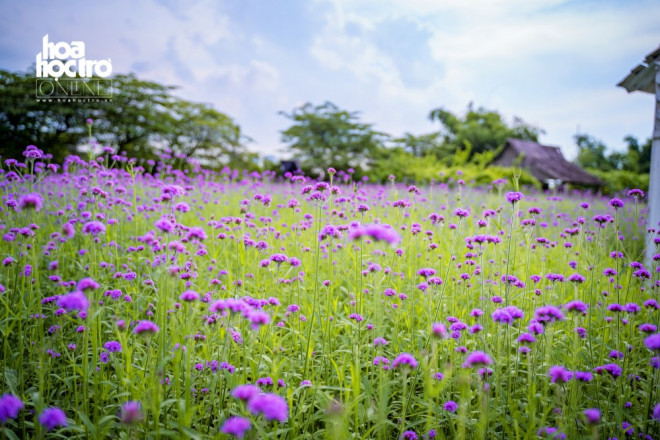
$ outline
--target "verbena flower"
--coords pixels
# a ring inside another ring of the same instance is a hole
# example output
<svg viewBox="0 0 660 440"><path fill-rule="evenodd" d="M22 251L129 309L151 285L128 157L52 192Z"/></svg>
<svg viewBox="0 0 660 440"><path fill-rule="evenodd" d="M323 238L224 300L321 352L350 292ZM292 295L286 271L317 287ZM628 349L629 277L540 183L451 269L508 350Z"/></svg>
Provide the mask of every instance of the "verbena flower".
<svg viewBox="0 0 660 440"><path fill-rule="evenodd" d="M104 348L109 352L121 352L122 348L121 344L119 342L115 341L109 341L104 344Z"/></svg>
<svg viewBox="0 0 660 440"><path fill-rule="evenodd" d="M138 423L144 419L144 416L142 412L142 407L140 401L128 401L122 405L120 410L119 417L120 421L125 424L134 424Z"/></svg>
<svg viewBox="0 0 660 440"><path fill-rule="evenodd" d="M135 334L152 333L156 333L159 331L159 327L154 323L148 320L143 320L138 322L133 331Z"/></svg>
<svg viewBox="0 0 660 440"><path fill-rule="evenodd" d="M18 206L20 210L26 210L33 209L36 211L40 211L43 206L43 198L41 194L35 193L26 194L19 197L18 202Z"/></svg>
<svg viewBox="0 0 660 440"><path fill-rule="evenodd" d="M392 368L397 368L401 366L408 367L413 369L417 367L418 363L415 358L411 354L407 353L401 353L396 357L392 363Z"/></svg>
<svg viewBox="0 0 660 440"><path fill-rule="evenodd" d="M394 245L400 242L401 238L397 232L390 227L380 224L371 224L364 226L359 226L349 231L349 238L352 240L357 240L363 237L369 237L375 241L384 241L392 245Z"/></svg>
<svg viewBox="0 0 660 440"><path fill-rule="evenodd" d="M259 394L253 397L248 401L247 408L250 411L255 415L262 414L265 419L268 420L284 422L288 419L288 406L285 400L278 395L266 393L268 394Z"/></svg>
<svg viewBox="0 0 660 440"><path fill-rule="evenodd" d="M247 401L251 399L255 396L261 392L258 386L249 384L245 385L240 385L232 390L232 396L238 399L242 400Z"/></svg>
<svg viewBox="0 0 660 440"><path fill-rule="evenodd" d="M493 364L493 362L489 355L481 351L474 351L469 353L466 360L463 364L463 368L471 368L476 366L491 365Z"/></svg>
<svg viewBox="0 0 660 440"><path fill-rule="evenodd" d="M506 198L509 203L514 204L518 202L523 199L523 194L519 192L509 192L506 194Z"/></svg>
<svg viewBox="0 0 660 440"><path fill-rule="evenodd" d="M600 415L601 417L600 410L597 408L591 408L584 410L584 414L586 423L589 425L594 425L599 423L600 421Z"/></svg>
<svg viewBox="0 0 660 440"><path fill-rule="evenodd" d="M75 291L68 294L60 296L57 300L58 306L66 310L73 310L86 311L89 306L89 302L85 295L82 291Z"/></svg>
<svg viewBox="0 0 660 440"><path fill-rule="evenodd" d="M251 428L251 424L249 420L243 417L237 417L231 417L226 420L221 428L221 432L231 435L239 439L242 439L247 431Z"/></svg>
<svg viewBox="0 0 660 440"><path fill-rule="evenodd" d="M44 409L38 418L39 423L45 427L47 431L51 431L59 426L64 427L68 426L66 415L60 408L54 407Z"/></svg>
<svg viewBox="0 0 660 440"><path fill-rule="evenodd" d="M4 394L0 399L0 423L4 423L10 419L13 419L17 417L19 412L24 406L23 402L18 398L11 394Z"/></svg>
<svg viewBox="0 0 660 440"><path fill-rule="evenodd" d="M567 382L573 377L573 373L567 370L562 366L551 366L548 372L552 383L562 383Z"/></svg>
<svg viewBox="0 0 660 440"><path fill-rule="evenodd" d="M646 347L653 351L657 353L660 352L660 333L659 333L652 335L645 338L643 342Z"/></svg>

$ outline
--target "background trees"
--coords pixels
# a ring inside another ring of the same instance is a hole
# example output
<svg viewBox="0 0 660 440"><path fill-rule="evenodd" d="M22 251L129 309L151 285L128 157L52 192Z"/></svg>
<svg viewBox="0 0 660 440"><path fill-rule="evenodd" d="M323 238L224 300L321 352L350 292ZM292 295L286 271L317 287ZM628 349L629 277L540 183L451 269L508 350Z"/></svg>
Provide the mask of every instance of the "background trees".
<svg viewBox="0 0 660 440"><path fill-rule="evenodd" d="M255 169L260 165L277 171L278 164L269 159L261 160L257 154L249 151L246 146L251 140L231 117L207 104L187 101L174 95L175 87L137 78L133 75L115 75L112 79L112 101L91 103L37 102L34 96L35 79L32 74L0 70L0 154L3 158L18 157L27 145L33 144L52 154L54 162L61 162L67 155L83 153L108 145L139 159L171 158L169 163L182 168L189 157L209 168L223 167ZM422 134L405 133L397 139L374 129L373 124L361 122L359 112L345 110L327 101L318 105L309 103L282 114L290 125L281 131L281 140L287 144L286 152L299 162L306 174L318 175L330 166L343 171L354 168L353 180L368 175L372 180L385 181L391 173L401 180L421 182L454 178L487 183L501 177L510 177L512 171L488 167L490 162L509 137L538 142L543 130L516 117L509 123L497 111L469 105L463 115L439 107L430 111L429 119L439 124L439 130ZM625 151L612 151L594 136L583 133L574 136L578 151L576 163L602 179L606 184L605 190L615 191L630 187L646 188L650 166L651 138L642 143L630 135L624 139ZM94 119L91 139L85 120ZM533 178L526 176L527 181L534 183Z"/></svg>
<svg viewBox="0 0 660 440"><path fill-rule="evenodd" d="M299 162L303 169L319 168L321 170L330 167L345 170L352 168L367 169L377 151L383 148L385 143L390 138L386 134L373 130L372 124L358 122L358 113L339 109L335 104L327 102L315 106L309 103L295 109L291 113L279 112L284 116L292 121L292 126L282 131L282 141L289 144L288 149Z"/></svg>
<svg viewBox="0 0 660 440"><path fill-rule="evenodd" d="M173 95L174 87L139 79L132 75L117 75L112 78L112 100L107 102L72 103L64 102L36 102L34 95L35 84L33 75L0 70L0 153L4 158L20 156L26 145L33 144L54 155L53 160L59 162L68 154L78 153L81 146L89 148L94 145L110 145L132 157L145 159L157 157L159 152L167 150L179 158L193 157L209 167L218 167L224 165L245 167L254 166L254 155L248 152L245 144L250 140L232 118L207 104L189 102ZM93 139L89 139L89 133L85 121L89 118L93 119Z"/></svg>
<svg viewBox="0 0 660 440"><path fill-rule="evenodd" d="M438 133L442 138L442 148L436 151L436 155L440 158L449 156L461 149L471 149L470 158L475 155L489 151L493 151L503 147L507 138L516 138L538 142L539 135L545 133L541 128L525 123L521 118L515 117L512 125L508 125L498 112L485 109L481 107L475 110L470 103L464 117L457 116L441 107L433 110L429 113L429 120L440 122L441 128Z"/></svg>

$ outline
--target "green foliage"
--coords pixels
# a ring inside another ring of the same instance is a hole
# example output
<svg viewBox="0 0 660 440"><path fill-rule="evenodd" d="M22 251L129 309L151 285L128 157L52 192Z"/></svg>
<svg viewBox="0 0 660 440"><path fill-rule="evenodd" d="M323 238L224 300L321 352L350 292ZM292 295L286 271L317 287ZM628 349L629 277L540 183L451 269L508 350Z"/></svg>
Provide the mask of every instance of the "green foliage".
<svg viewBox="0 0 660 440"><path fill-rule="evenodd" d="M421 157L416 156L400 147L379 150L368 171L369 176L371 181L378 182L385 182L390 175L394 175L398 181L423 183L424 182L429 182L434 179L438 179L440 172L446 167L433 155L428 155Z"/></svg>
<svg viewBox="0 0 660 440"><path fill-rule="evenodd" d="M331 167L345 170L349 168L365 168L368 162L383 145L388 135L372 130L372 125L358 122L358 113L342 110L329 101L323 104L315 106L309 103L295 109L291 113L279 112L284 116L292 121L293 125L281 132L283 142L290 144L289 149L300 163L303 168L318 168L318 171Z"/></svg>
<svg viewBox="0 0 660 440"><path fill-rule="evenodd" d="M619 170L634 173L649 173L650 169L652 139L650 137L642 146L635 137L629 135L624 138L626 145L626 152L616 152L607 153L608 148L603 142L588 134L579 134L574 137L578 150L578 155L576 161L581 167L603 171L614 171Z"/></svg>
<svg viewBox="0 0 660 440"><path fill-rule="evenodd" d="M440 179L447 181L451 178L455 180L461 179L467 182L479 185L487 185L492 184L495 180L502 179L508 182L509 187L513 188L514 174L520 173L518 181L521 186L529 186L537 188L541 188L541 183L526 171L513 168L499 167L480 167L473 164L468 164L464 166L455 166L445 169L443 179Z"/></svg>
<svg viewBox="0 0 660 440"><path fill-rule="evenodd" d="M605 152L607 148L605 144L591 136L584 134L577 134L574 138L578 148L577 162L581 167L606 171L613 169L612 165L605 156Z"/></svg>
<svg viewBox="0 0 660 440"><path fill-rule="evenodd" d="M611 194L628 189L638 188L648 192L649 180L649 174L643 174L635 172L623 170L611 170L607 171L591 168L586 171L596 176L604 182L604 186L600 190L605 194Z"/></svg>
<svg viewBox="0 0 660 440"><path fill-rule="evenodd" d="M77 153L80 146L111 145L135 158L155 158L156 154L164 150L179 156L194 157L208 167L215 167L226 164L245 167L253 163L255 157L244 148L248 138L243 135L239 126L227 115L206 104L190 102L173 96L174 87L139 79L132 75L116 75L112 77L112 99L106 102L37 102L34 96L35 78L31 73L16 73L0 69L0 156L19 158L26 145L33 144L53 154L53 161L60 162L68 154ZM89 118L94 119L92 140L89 135L85 122Z"/></svg>
<svg viewBox="0 0 660 440"><path fill-rule="evenodd" d="M453 164L449 166L431 154L423 157L418 157L400 148L384 149L379 151L378 159L372 163L367 173L373 182L385 182L390 175L394 175L397 181L425 184L434 181L447 181L451 178L455 180L461 179L467 182L473 182L480 185L488 185L498 179L503 179L512 184L514 174L517 170L510 168L485 166L490 162L489 157L492 152L481 153L475 157L475 162L467 162L460 158ZM523 169L520 179L520 184L540 188L540 182ZM465 157L470 149L465 149L461 154Z"/></svg>
<svg viewBox="0 0 660 440"><path fill-rule="evenodd" d="M483 152L496 150L504 146L507 138L518 138L538 142L538 136L545 132L540 128L527 124L518 117L514 118L513 126L509 126L498 112L480 108L474 110L470 104L465 116L461 118L442 108L433 109L428 116L430 120L439 122L441 126L440 134L443 140L443 149L446 154L451 154L463 148L469 143L472 147L469 157Z"/></svg>
<svg viewBox="0 0 660 440"><path fill-rule="evenodd" d="M84 106L78 105L51 103L37 103L34 95L35 91L35 81L33 77L24 73L14 73L4 70L0 70L0 155L5 158L11 157L18 158L27 145L35 144L52 154L55 161L60 161L67 155L75 152L75 147L86 134L85 120L89 115Z"/></svg>
<svg viewBox="0 0 660 440"><path fill-rule="evenodd" d="M447 150L443 149L442 140L439 132L435 132L427 134L419 135L414 135L410 133L405 133L403 137L395 139L393 140L394 145L403 148L404 151L408 152L417 157L423 157L432 154L439 158L441 158L446 155Z"/></svg>

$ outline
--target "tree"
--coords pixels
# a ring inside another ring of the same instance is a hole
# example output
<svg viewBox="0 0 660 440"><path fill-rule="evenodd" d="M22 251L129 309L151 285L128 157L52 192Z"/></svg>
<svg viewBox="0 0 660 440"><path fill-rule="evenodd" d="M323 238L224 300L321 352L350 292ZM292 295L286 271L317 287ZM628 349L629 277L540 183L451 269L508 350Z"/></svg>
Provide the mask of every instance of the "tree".
<svg viewBox="0 0 660 440"><path fill-rule="evenodd" d="M615 168L605 154L607 147L603 142L587 134L576 134L574 139L578 148L578 154L576 160L577 164L584 168L591 168L606 171L611 170Z"/></svg>
<svg viewBox="0 0 660 440"><path fill-rule="evenodd" d="M294 123L282 133L282 141L289 144L288 149L304 168L317 168L321 170L331 166L336 168L345 170L349 168L366 168L377 150L383 147L384 142L388 139L388 135L373 130L372 125L358 122L358 113L342 110L330 102L315 106L309 103L295 109L290 114L279 112Z"/></svg>
<svg viewBox="0 0 660 440"><path fill-rule="evenodd" d="M4 158L20 158L25 146L33 144L53 155L53 160L60 161L67 155L75 152L75 147L86 134L85 120L90 115L83 107L64 103L38 103L35 98L35 78L26 73L15 73L0 69L0 155Z"/></svg>
<svg viewBox="0 0 660 440"><path fill-rule="evenodd" d="M245 146L251 139L243 134L240 127L228 116L205 104L180 101L173 106L170 124L174 125L175 129L168 131L163 137L164 143L172 152L176 156L196 157L203 165L213 167L220 163L231 167L242 168L248 167L255 155L248 152Z"/></svg>
<svg viewBox="0 0 660 440"><path fill-rule="evenodd" d="M403 137L395 139L393 141L395 145L401 147L404 151L408 152L417 157L422 157L430 154L439 155L442 147L441 137L439 133L436 132L422 135L414 135L410 133L404 133Z"/></svg>
<svg viewBox="0 0 660 440"><path fill-rule="evenodd" d="M158 152L167 149L180 158L186 156L199 159L206 167L218 167L223 165L246 166L253 161L255 155L248 152L244 144L250 139L242 133L240 128L230 117L207 104L189 102L173 95L174 87L139 79L132 75L116 75L112 77L112 101L103 102L37 102L34 96L35 79L32 74L11 72L0 70L0 154L4 157L20 157L26 145L33 144L53 155L56 162L61 162L66 155L79 152L79 147L90 142L86 119L93 119L93 138L98 144L113 146L133 157L145 159L157 157Z"/></svg>
<svg viewBox="0 0 660 440"><path fill-rule="evenodd" d="M470 104L464 118L459 117L443 108L436 108L430 112L429 117L430 121L437 121L442 125L439 134L443 140L443 148L445 156L453 154L460 149L464 149L471 144L471 156L502 148L508 138L515 138L537 142L539 135L545 132L540 128L526 123L520 118L515 116L512 127L507 124L498 112L479 108L475 111Z"/></svg>

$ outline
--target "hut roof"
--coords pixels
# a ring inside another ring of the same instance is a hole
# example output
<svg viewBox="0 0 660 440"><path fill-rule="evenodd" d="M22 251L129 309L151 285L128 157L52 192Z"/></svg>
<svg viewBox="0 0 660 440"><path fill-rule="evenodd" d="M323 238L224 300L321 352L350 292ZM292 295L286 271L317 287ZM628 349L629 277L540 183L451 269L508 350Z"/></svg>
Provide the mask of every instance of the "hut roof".
<svg viewBox="0 0 660 440"><path fill-rule="evenodd" d="M602 182L596 177L588 173L578 166L566 160L558 147L541 145L535 142L509 138L503 151L510 147L516 152L523 155L523 165L538 179L543 181L552 180L560 180L564 182L598 186L602 185Z"/></svg>

